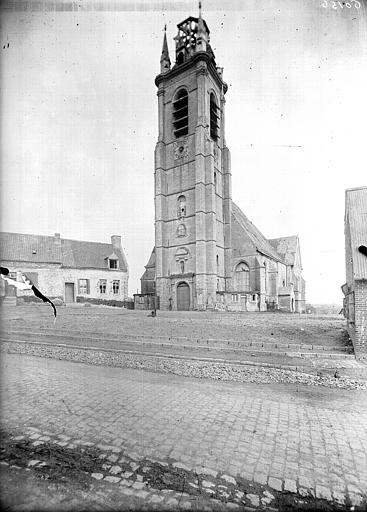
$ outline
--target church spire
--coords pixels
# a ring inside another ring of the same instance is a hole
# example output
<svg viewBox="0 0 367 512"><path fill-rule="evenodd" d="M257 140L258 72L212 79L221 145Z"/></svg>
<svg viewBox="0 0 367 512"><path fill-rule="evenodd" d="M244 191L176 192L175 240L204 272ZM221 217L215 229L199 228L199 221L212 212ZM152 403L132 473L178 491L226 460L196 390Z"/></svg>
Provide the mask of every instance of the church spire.
<svg viewBox="0 0 367 512"><path fill-rule="evenodd" d="M164 34L162 52L160 61L161 69L161 73L165 73L170 70L171 63L170 61L168 47L166 33L166 26L165 24L164 30Z"/></svg>

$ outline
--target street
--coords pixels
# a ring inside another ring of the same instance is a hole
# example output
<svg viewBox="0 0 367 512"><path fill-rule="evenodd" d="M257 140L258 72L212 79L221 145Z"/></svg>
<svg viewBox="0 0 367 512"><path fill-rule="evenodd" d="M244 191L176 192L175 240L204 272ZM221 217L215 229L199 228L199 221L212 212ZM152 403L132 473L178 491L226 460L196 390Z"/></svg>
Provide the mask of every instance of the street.
<svg viewBox="0 0 367 512"><path fill-rule="evenodd" d="M53 436L65 436L65 445L73 448L83 442L104 451L111 450L138 462L144 459L177 465L187 472L198 470L213 476L215 486L219 477L230 482L241 479L266 487L274 492L288 491L303 496L314 496L342 506L348 503L361 504L367 493L367 416L365 391L352 391L296 385L267 385L221 382L127 369L94 366L66 361L2 353L2 429L8 432L35 432L34 439L49 441ZM116 482L123 481L116 468Z"/></svg>

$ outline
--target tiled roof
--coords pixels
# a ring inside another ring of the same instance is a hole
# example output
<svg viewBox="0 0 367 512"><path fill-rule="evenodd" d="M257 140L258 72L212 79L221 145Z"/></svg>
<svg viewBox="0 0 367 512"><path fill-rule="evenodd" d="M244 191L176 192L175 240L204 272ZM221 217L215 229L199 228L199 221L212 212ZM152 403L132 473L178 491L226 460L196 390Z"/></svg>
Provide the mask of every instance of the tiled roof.
<svg viewBox="0 0 367 512"><path fill-rule="evenodd" d="M249 219L245 215L236 204L232 202L232 216L234 220L238 222L238 223L246 232L258 251L278 261L282 261L282 257L277 253L273 247L269 242Z"/></svg>
<svg viewBox="0 0 367 512"><path fill-rule="evenodd" d="M299 243L298 236L294 236L284 237L273 239L269 239L270 243L276 251L284 260L287 264L291 265L295 265L295 259L298 248Z"/></svg>
<svg viewBox="0 0 367 512"><path fill-rule="evenodd" d="M63 239L61 240L62 250L62 264L64 267L79 268L107 268L107 264L106 259L114 255L119 259L119 269L125 271L127 270L124 264L124 259L120 251L119 251L110 244L93 242L77 241L73 240Z"/></svg>
<svg viewBox="0 0 367 512"><path fill-rule="evenodd" d="M60 244L55 243L55 237L51 236L31 235L26 234L2 232L0 235L0 259L3 261L15 261L41 263L47 263L60 264L62 260L61 249Z"/></svg>
<svg viewBox="0 0 367 512"><path fill-rule="evenodd" d="M140 279L142 280L140 281L150 281L155 279L155 269L156 259L155 252L155 248L154 246L148 262L145 266L145 270L143 274Z"/></svg>
<svg viewBox="0 0 367 512"><path fill-rule="evenodd" d="M145 264L145 268L148 268L155 267L156 258L155 255L155 247L154 247L151 254L148 262L146 266Z"/></svg>
<svg viewBox="0 0 367 512"><path fill-rule="evenodd" d="M367 187L361 187L347 190L346 191L345 228L350 230L351 250L354 279L367 279L367 257L357 249L362 245L367 246Z"/></svg>
<svg viewBox="0 0 367 512"><path fill-rule="evenodd" d="M108 269L107 260L110 256L119 258L119 270L127 271L124 254L111 244L92 242L78 241L48 236L13 233L0 233L0 241L1 245L0 254L0 259L4 261L11 261L60 264L64 267L75 268L89 268Z"/></svg>

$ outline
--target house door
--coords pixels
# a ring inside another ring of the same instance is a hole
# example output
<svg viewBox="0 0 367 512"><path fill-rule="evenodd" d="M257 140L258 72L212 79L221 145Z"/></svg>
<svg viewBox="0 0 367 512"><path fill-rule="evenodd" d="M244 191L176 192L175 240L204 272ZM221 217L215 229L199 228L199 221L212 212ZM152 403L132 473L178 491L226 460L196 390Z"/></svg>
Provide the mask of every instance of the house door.
<svg viewBox="0 0 367 512"><path fill-rule="evenodd" d="M177 310L184 310L186 311L190 309L190 289L187 283L180 283L177 288Z"/></svg>
<svg viewBox="0 0 367 512"><path fill-rule="evenodd" d="M65 301L66 303L70 303L74 302L74 283L65 283Z"/></svg>

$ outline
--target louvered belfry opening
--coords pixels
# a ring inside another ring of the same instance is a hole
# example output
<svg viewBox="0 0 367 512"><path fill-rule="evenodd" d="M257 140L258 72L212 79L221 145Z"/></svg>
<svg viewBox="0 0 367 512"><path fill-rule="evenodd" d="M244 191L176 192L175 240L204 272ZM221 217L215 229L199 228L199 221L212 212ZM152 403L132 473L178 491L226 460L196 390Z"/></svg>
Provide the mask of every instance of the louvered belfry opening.
<svg viewBox="0 0 367 512"><path fill-rule="evenodd" d="M181 89L177 94L175 99L173 103L173 118L174 134L176 138L183 136L188 134L188 94L185 89Z"/></svg>
<svg viewBox="0 0 367 512"><path fill-rule="evenodd" d="M219 129L219 109L217 105L215 97L213 93L211 93L210 98L210 134L212 139L216 141L217 141L218 137Z"/></svg>

